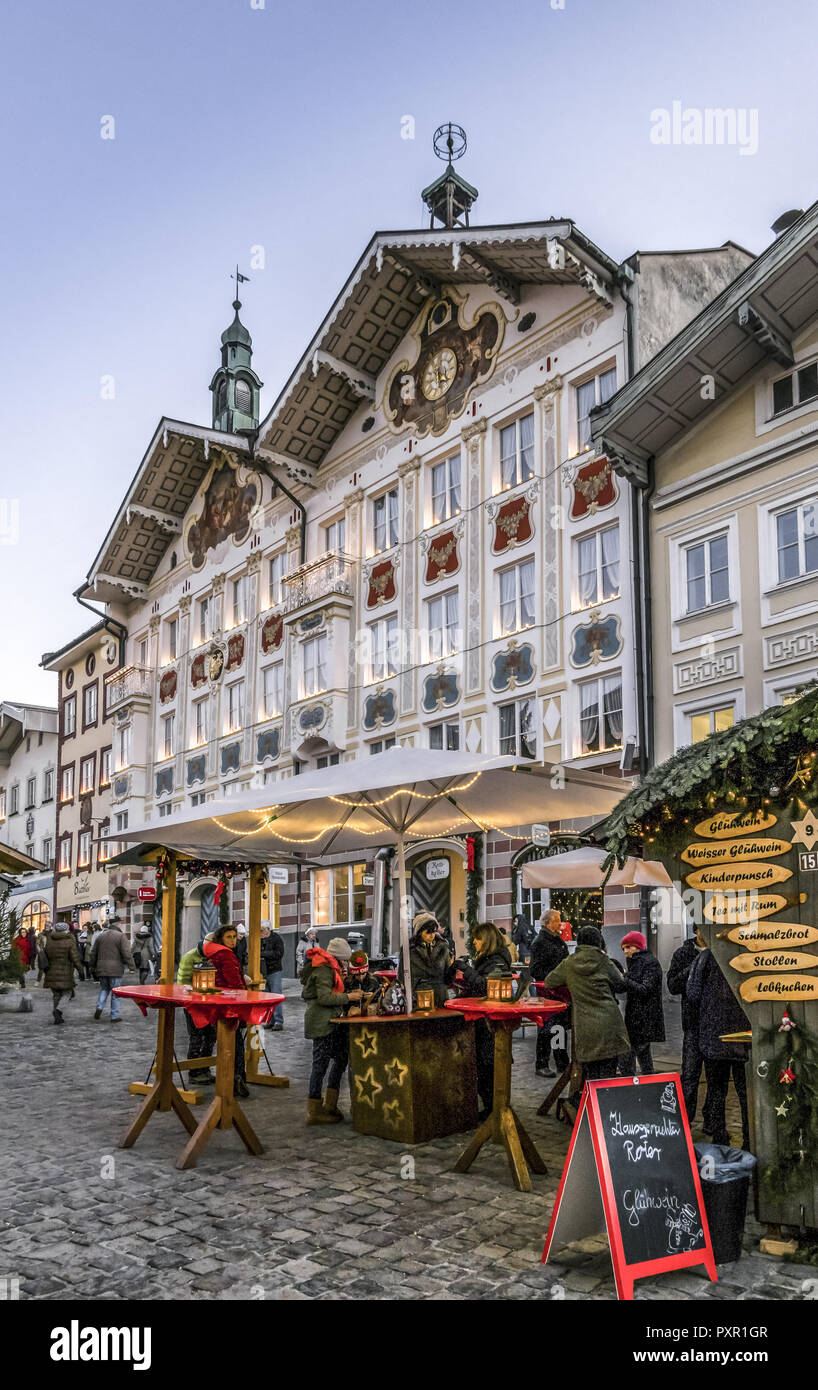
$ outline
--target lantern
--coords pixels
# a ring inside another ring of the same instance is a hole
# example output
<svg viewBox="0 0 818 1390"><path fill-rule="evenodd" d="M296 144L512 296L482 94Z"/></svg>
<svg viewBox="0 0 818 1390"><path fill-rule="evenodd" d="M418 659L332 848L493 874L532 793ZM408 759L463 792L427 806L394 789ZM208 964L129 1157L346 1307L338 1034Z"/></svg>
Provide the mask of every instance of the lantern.
<svg viewBox="0 0 818 1390"><path fill-rule="evenodd" d="M514 977L511 973L496 977L490 977L487 981L487 1000L494 1002L500 1002L504 1003L513 1001Z"/></svg>
<svg viewBox="0 0 818 1390"><path fill-rule="evenodd" d="M198 993L207 993L216 992L216 970L213 964L203 964L192 969L192 989Z"/></svg>
<svg viewBox="0 0 818 1390"><path fill-rule="evenodd" d="M416 997L416 1006L419 1011L430 1011L434 1009L434 991L430 989L418 989Z"/></svg>

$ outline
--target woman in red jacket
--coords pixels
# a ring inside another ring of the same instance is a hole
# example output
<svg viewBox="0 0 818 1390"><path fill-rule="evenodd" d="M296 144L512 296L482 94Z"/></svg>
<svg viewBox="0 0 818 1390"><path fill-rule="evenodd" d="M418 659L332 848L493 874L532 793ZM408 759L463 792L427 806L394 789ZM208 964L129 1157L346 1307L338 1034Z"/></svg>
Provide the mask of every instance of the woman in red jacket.
<svg viewBox="0 0 818 1390"><path fill-rule="evenodd" d="M21 927L14 939L14 943L19 953L25 973L31 968L33 950L32 942L27 930Z"/></svg>
<svg viewBox="0 0 818 1390"><path fill-rule="evenodd" d="M242 972L236 952L238 933L235 926L227 925L219 928L205 938L202 949L204 956L216 967L216 987L220 989L236 989L243 990L253 982ZM234 1080L234 1094L246 1099L250 1094L246 1081L245 1058L245 1023L240 1023L236 1029Z"/></svg>

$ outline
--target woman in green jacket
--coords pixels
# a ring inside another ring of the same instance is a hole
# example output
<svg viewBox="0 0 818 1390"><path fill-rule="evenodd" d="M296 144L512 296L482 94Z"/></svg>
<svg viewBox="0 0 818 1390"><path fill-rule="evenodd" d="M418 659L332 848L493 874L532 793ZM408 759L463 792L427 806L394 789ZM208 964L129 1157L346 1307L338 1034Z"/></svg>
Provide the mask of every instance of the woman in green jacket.
<svg viewBox="0 0 818 1390"><path fill-rule="evenodd" d="M546 987L566 986L571 994L572 1022L574 1033L574 1055L583 1065L584 1080L615 1076L618 1056L629 1051L630 1045L623 1017L615 997L615 992L624 992L626 987L622 973L604 952L602 933L594 926L582 926L577 935L577 946L574 953L565 957L545 979Z"/></svg>
<svg viewBox="0 0 818 1390"><path fill-rule="evenodd" d="M348 1041L345 1030L334 1027L332 1020L347 1010L352 1002L359 1002L363 993L359 988L345 992L344 966L348 966L352 952L348 942L341 937L330 940L326 951L317 947L307 950L305 964L300 977L303 985L302 998L307 1004L305 1016L305 1037L313 1041L313 1060L308 1096L308 1125L338 1123L343 1117L338 1108L339 1085L348 1061ZM326 1099L321 1103L325 1075L327 1079Z"/></svg>

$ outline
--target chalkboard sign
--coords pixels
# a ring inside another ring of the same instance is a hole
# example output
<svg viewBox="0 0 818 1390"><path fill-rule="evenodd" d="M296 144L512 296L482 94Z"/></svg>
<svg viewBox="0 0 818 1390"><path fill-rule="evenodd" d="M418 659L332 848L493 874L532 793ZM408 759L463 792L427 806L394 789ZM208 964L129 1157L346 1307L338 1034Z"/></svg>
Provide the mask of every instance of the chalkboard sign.
<svg viewBox="0 0 818 1390"><path fill-rule="evenodd" d="M661 1075L594 1081L585 1085L543 1253L544 1262L553 1246L578 1240L607 1229L619 1298L632 1298L634 1278L703 1263L714 1281L716 1275L697 1167L678 1074Z"/></svg>

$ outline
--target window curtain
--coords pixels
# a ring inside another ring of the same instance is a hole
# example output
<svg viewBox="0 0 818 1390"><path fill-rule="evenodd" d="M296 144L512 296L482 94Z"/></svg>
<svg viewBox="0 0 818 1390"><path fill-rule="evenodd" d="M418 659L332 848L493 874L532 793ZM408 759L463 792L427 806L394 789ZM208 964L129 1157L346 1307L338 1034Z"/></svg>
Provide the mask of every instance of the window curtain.
<svg viewBox="0 0 818 1390"><path fill-rule="evenodd" d="M622 712L622 689L620 681L606 681L603 697L603 704L605 723L605 747L621 746L623 729Z"/></svg>
<svg viewBox="0 0 818 1390"><path fill-rule="evenodd" d="M599 744L599 713L598 684L594 682L580 689L580 717L581 751L585 753L597 751Z"/></svg>

